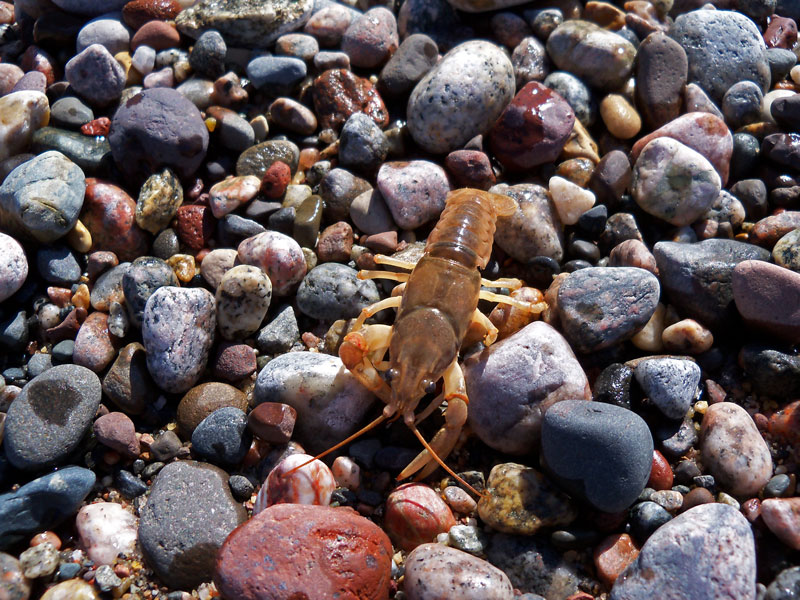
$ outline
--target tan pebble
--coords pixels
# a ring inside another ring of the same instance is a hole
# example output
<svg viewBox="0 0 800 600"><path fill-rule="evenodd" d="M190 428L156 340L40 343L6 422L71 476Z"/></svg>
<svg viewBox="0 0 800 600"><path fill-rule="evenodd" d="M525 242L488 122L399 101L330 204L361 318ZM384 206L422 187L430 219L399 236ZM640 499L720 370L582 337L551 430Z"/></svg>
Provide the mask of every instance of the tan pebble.
<svg viewBox="0 0 800 600"><path fill-rule="evenodd" d="M620 139L629 139L634 137L641 129L642 124L640 116L632 105L622 96L618 94L609 94L601 101L599 109L601 117L606 126L611 134Z"/></svg>
<svg viewBox="0 0 800 600"><path fill-rule="evenodd" d="M264 115L259 115L251 120L250 124L253 128L255 136L255 142L260 143L266 140L269 133L268 121Z"/></svg>
<svg viewBox="0 0 800 600"><path fill-rule="evenodd" d="M643 329L633 336L631 340L635 347L641 350L651 352L661 352L664 348L662 337L664 329L664 318L666 310L665 306L659 303L650 319Z"/></svg>
<svg viewBox="0 0 800 600"><path fill-rule="evenodd" d="M696 321L691 319L685 319L665 328L662 334L662 341L666 350L672 352L690 354L699 354L705 352L711 348L714 341L712 333Z"/></svg>
<svg viewBox="0 0 800 600"><path fill-rule="evenodd" d="M591 208L595 202L595 195L590 191L582 188L564 178L555 176L550 178L549 183L549 188L550 194L560 218L561 222L566 225L572 225L576 223L582 214Z"/></svg>
<svg viewBox="0 0 800 600"><path fill-rule="evenodd" d="M790 76L793 82L796 84L800 85L800 65L795 65L790 71Z"/></svg>
<svg viewBox="0 0 800 600"><path fill-rule="evenodd" d="M88 310L90 303L90 294L88 286L85 284L80 284L75 293L72 297L71 301L74 306L78 308L83 308Z"/></svg>
<svg viewBox="0 0 800 600"><path fill-rule="evenodd" d="M462 514L469 514L476 510L477 507L477 503L466 491L459 487L455 486L447 486L444 491L444 499L455 512Z"/></svg>
<svg viewBox="0 0 800 600"><path fill-rule="evenodd" d="M92 245L92 238L90 232L82 222L78 220L72 230L67 233L66 238L67 243L75 250L81 253L88 253Z"/></svg>
<svg viewBox="0 0 800 600"><path fill-rule="evenodd" d="M126 52L120 52L113 56L117 62L123 67L126 78L126 87L141 85L143 80L143 76L139 71L132 67L132 57L130 53Z"/></svg>
<svg viewBox="0 0 800 600"><path fill-rule="evenodd" d="M566 160L567 159L584 157L589 159L596 164L600 161L597 145L589 133L577 118L576 119L571 133L562 151L561 158Z"/></svg>
<svg viewBox="0 0 800 600"><path fill-rule="evenodd" d="M617 30L621 28L625 25L625 13L614 5L604 2L600 2L591 0L585 4L583 15L584 19L595 23L602 27L613 30Z"/></svg>
<svg viewBox="0 0 800 600"><path fill-rule="evenodd" d="M96 600L99 598L92 585L82 580L77 578L60 583L46 591L41 597L41 600Z"/></svg>
<svg viewBox="0 0 800 600"><path fill-rule="evenodd" d="M353 460L345 456L339 456L334 461L332 468L332 472L337 485L348 489L354 491L358 489L360 485L360 468Z"/></svg>
<svg viewBox="0 0 800 600"><path fill-rule="evenodd" d="M195 276L196 270L194 257L186 254L176 254L166 260L167 262L181 282L186 283L190 281Z"/></svg>
<svg viewBox="0 0 800 600"><path fill-rule="evenodd" d="M635 239L630 239L622 242L613 248L610 253L608 266L624 266L641 268L649 271L657 276L658 272L656 261L654 256L642 241Z"/></svg>

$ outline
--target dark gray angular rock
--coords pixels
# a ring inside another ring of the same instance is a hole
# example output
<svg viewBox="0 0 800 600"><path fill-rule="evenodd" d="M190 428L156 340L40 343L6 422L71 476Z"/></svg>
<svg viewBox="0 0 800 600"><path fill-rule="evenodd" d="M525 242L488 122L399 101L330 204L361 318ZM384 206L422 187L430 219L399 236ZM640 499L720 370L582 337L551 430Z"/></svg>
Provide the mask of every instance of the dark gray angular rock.
<svg viewBox="0 0 800 600"><path fill-rule="evenodd" d="M542 424L541 457L547 469L558 483L572 495L582 499L601 511L613 513L623 510L632 504L644 488L650 475L654 445L648 426L636 413L610 404L570 400L555 404L545 414Z"/></svg>
<svg viewBox="0 0 800 600"><path fill-rule="evenodd" d="M19 352L23 351L29 340L29 327L27 319L27 313L24 311L18 311L13 313L6 319L0 321L0 347L11 352Z"/></svg>
<svg viewBox="0 0 800 600"><path fill-rule="evenodd" d="M162 259L150 256L138 257L122 274L122 288L128 313L134 325L140 328L147 300L157 289L167 286L179 286L179 282L172 268Z"/></svg>
<svg viewBox="0 0 800 600"><path fill-rule="evenodd" d="M38 272L46 282L64 286L68 286L78 281L81 275L81 267L74 253L66 246L59 245L55 246L43 247L38 250L36 259Z"/></svg>
<svg viewBox="0 0 800 600"><path fill-rule="evenodd" d="M669 35L683 47L688 59L688 81L699 85L719 105L727 89L739 81L748 80L757 83L763 92L769 91L770 71L766 53L766 45L755 23L742 14L732 11L720 11L695 10L678 16L669 30Z"/></svg>
<svg viewBox="0 0 800 600"><path fill-rule="evenodd" d="M225 73L225 59L227 48L224 38L218 31L210 30L203 33L196 41L189 56L189 62L193 70L200 74L213 80L219 77Z"/></svg>
<svg viewBox="0 0 800 600"><path fill-rule="evenodd" d="M167 464L155 478L148 501L141 513L138 533L143 555L165 584L177 589L190 589L211 579L218 550L230 532L246 520L246 511L231 495L226 472L211 465L190 461L181 461Z"/></svg>
<svg viewBox="0 0 800 600"><path fill-rule="evenodd" d="M692 361L669 358L654 358L641 361L635 368L635 376L645 394L668 419L682 419L689 409L694 398L701 375L700 367Z"/></svg>
<svg viewBox="0 0 800 600"><path fill-rule="evenodd" d="M191 438L193 450L196 454L212 463L226 465L235 465L241 462L248 450L252 441L252 437L247 427L247 417L243 411L234 407L223 407L213 412L200 422L193 432Z"/></svg>
<svg viewBox="0 0 800 600"><path fill-rule="evenodd" d="M4 441L5 452L12 465L21 470L36 470L60 464L78 445L91 426L102 397L100 380L95 373L84 367L73 365L61 365L47 370L27 384L8 410L5 426Z"/></svg>
<svg viewBox="0 0 800 600"><path fill-rule="evenodd" d="M681 312L712 329L718 329L734 322L738 314L733 300L732 273L735 266L745 260L769 260L769 251L751 244L728 239L711 239L696 243L658 242L653 249L657 264L661 283L669 299Z"/></svg>
<svg viewBox="0 0 800 600"><path fill-rule="evenodd" d="M65 130L52 127L42 127L33 134L31 152L42 153L49 151L56 151L61 153L83 170L87 174L105 174L111 162L111 149L107 138L100 136L87 136L78 132Z"/></svg>
<svg viewBox="0 0 800 600"><path fill-rule="evenodd" d="M800 356L788 353L779 349L760 344L748 344L743 346L739 356L745 373L752 379L754 389L760 394L786 399L797 397L800 393Z"/></svg>
<svg viewBox="0 0 800 600"><path fill-rule="evenodd" d="M163 167L170 167L182 178L187 179L198 169L205 157L208 146L209 134L199 110L183 95L171 88L154 88L142 91L123 103L113 116L109 138L112 154L117 165L126 177L142 181Z"/></svg>
<svg viewBox="0 0 800 600"><path fill-rule="evenodd" d="M612 588L611 600L635 600L658 597L667 600L694 598L735 598L739 600L756 600L756 567L755 544L750 524L737 509L723 503L711 503L694 507L681 514L655 531L642 548L637 558L623 571Z"/></svg>
<svg viewBox="0 0 800 600"><path fill-rule="evenodd" d="M649 321L658 303L660 291L659 280L649 271L633 267L592 267L573 272L562 282L558 292L558 302L560 318L566 337L578 352L587 353L612 346L631 337Z"/></svg>
<svg viewBox="0 0 800 600"><path fill-rule="evenodd" d="M4 549L16 543L29 538L33 533L52 528L71 516L76 512L95 484L96 475L88 469L71 466L36 479L21 487L17 491L0 495L0 548Z"/></svg>
<svg viewBox="0 0 800 600"><path fill-rule="evenodd" d="M352 168L356 171L370 173L379 167L389 153L389 143L387 137L376 123L368 116L362 113L355 113L348 118L342 129L339 142L339 161L343 167Z"/></svg>
<svg viewBox="0 0 800 600"><path fill-rule="evenodd" d="M260 352L267 354L275 354L287 352L292 346L296 342L300 339L300 333L293 307L287 305L280 309L273 319L265 326L260 330L256 339L256 344Z"/></svg>
<svg viewBox="0 0 800 600"><path fill-rule="evenodd" d="M297 305L299 310L306 315L316 319L331 321L356 317L362 309L380 300L375 281L358 279L356 270L339 263L325 263L314 268L304 278L297 292Z"/></svg>
<svg viewBox="0 0 800 600"><path fill-rule="evenodd" d="M378 84L380 90L390 96L399 96L410 91L419 80L436 64L438 57L438 48L435 41L425 34L417 33L409 36L404 40L381 71Z"/></svg>

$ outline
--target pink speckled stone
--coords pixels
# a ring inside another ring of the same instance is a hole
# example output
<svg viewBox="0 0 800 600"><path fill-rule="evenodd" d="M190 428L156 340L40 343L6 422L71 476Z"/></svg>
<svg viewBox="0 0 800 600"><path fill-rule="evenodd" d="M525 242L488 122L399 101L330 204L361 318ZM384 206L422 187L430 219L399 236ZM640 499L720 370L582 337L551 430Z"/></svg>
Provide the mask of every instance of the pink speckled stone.
<svg viewBox="0 0 800 600"><path fill-rule="evenodd" d="M238 247L238 258L244 264L256 266L262 269L269 277L272 283L274 294L278 296L289 294L305 275L307 270L306 262L301 247L295 240L288 236L275 231L267 231L243 240Z"/></svg>
<svg viewBox="0 0 800 600"><path fill-rule="evenodd" d="M379 170L376 183L388 206L396 223L400 228L411 230L437 218L444 208L446 197L451 188L445 170L433 162L420 160L411 162L401 161L384 163Z"/></svg>
<svg viewBox="0 0 800 600"><path fill-rule="evenodd" d="M761 516L764 522L771 531L785 544L796 550L800 550L800 496L790 498L771 498L763 500L761 504Z"/></svg>
<svg viewBox="0 0 800 600"><path fill-rule="evenodd" d="M0 232L0 302L4 301L21 288L27 277L28 271L28 265L25 253L21 245L12 237Z"/></svg>
<svg viewBox="0 0 800 600"><path fill-rule="evenodd" d="M262 181L257 177L250 175L243 176L229 177L222 181L215 184L209 191L210 196L209 203L213 215L218 219L231 212L241 205L250 201L258 192Z"/></svg>
<svg viewBox="0 0 800 600"><path fill-rule="evenodd" d="M253 516L270 506L283 503L328 506L336 483L331 470L319 460L315 460L287 476L288 472L314 457L306 454L293 454L283 460L272 470L257 496L253 511Z"/></svg>
<svg viewBox="0 0 800 600"><path fill-rule="evenodd" d="M73 363L85 367L97 373L101 372L116 356L115 340L108 331L108 315L101 312L94 312L89 315L80 327L75 342L73 353Z"/></svg>

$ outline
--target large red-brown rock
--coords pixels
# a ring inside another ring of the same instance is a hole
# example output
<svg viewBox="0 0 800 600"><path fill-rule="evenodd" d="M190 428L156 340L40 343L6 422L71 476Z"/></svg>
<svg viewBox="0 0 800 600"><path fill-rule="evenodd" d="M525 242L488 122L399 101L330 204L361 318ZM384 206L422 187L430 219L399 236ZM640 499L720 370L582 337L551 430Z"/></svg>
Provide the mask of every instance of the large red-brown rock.
<svg viewBox="0 0 800 600"><path fill-rule="evenodd" d="M116 347L118 340L110 335L108 328L108 315L102 312L92 312L82 324L75 339L75 344L73 352L73 363L85 367L97 373L103 371L114 359L116 355Z"/></svg>
<svg viewBox="0 0 800 600"><path fill-rule="evenodd" d="M772 249L780 238L795 229L800 228L800 211L786 211L779 214L766 217L756 222L749 235L749 242L763 247L768 249Z"/></svg>
<svg viewBox="0 0 800 600"><path fill-rule="evenodd" d="M89 177L86 181L86 190L80 219L90 232L92 239L92 250L107 250L115 253L121 261L132 261L137 257L147 253L149 245L148 235L135 223L135 214L136 202L122 189L114 184Z"/></svg>
<svg viewBox="0 0 800 600"><path fill-rule="evenodd" d="M506 168L517 171L529 169L538 165L553 161L559 156L573 128L575 117L573 109L560 95L538 82L533 81L525 85L503 111L490 132L490 148L497 158Z"/></svg>
<svg viewBox="0 0 800 600"><path fill-rule="evenodd" d="M456 522L451 510L441 497L429 486L419 483L402 484L387 497L384 521L384 527L398 547L409 552L421 544L434 541L439 533L446 533Z"/></svg>
<svg viewBox="0 0 800 600"><path fill-rule="evenodd" d="M733 271L732 281L733 297L738 311L749 325L758 331L765 331L791 342L800 340L800 273L763 261L748 260L738 264Z"/></svg>
<svg viewBox="0 0 800 600"><path fill-rule="evenodd" d="M232 532L219 551L214 580L223 597L238 600L284 600L288 599L341 600L388 600L391 577L391 562L392 548L388 537L378 526L350 509L308 505L278 504L266 509Z"/></svg>
<svg viewBox="0 0 800 600"><path fill-rule="evenodd" d="M764 41L768 48L776 48L791 49L797 41L798 34L797 25L793 19L774 14L767 18L767 26L763 34Z"/></svg>
<svg viewBox="0 0 800 600"><path fill-rule="evenodd" d="M322 129L330 128L338 130L352 114L359 112L365 113L382 128L389 124L389 114L377 90L368 80L354 75L351 71L343 69L329 69L316 78L313 85L313 94L315 110Z"/></svg>
<svg viewBox="0 0 800 600"><path fill-rule="evenodd" d="M148 22L155 20L170 20L175 18L182 9L181 4L176 0L133 0L124 5L122 12L124 22L130 27L134 29L138 29Z"/></svg>
<svg viewBox="0 0 800 600"><path fill-rule="evenodd" d="M680 116L640 139L633 146L631 152L631 165L635 163L641 152L650 141L660 137L668 137L678 141L704 156L712 165L721 177L723 187L727 182L733 148L733 137L725 122L720 118L712 114L703 112L692 112Z"/></svg>

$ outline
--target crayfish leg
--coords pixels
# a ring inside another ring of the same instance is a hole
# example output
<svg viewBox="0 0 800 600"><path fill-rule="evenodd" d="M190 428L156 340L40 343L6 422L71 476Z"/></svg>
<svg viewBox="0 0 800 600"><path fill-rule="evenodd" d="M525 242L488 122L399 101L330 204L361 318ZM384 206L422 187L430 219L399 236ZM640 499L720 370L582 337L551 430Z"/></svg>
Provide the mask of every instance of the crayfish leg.
<svg viewBox="0 0 800 600"><path fill-rule="evenodd" d="M401 282L405 282L410 278L410 273L401 273L389 271L362 270L358 272L357 277L362 280L367 279L387 279Z"/></svg>
<svg viewBox="0 0 800 600"><path fill-rule="evenodd" d="M472 318L472 324L475 324L485 332L483 340L484 345L489 346L493 344L496 341L499 331L489 318L479 310L475 309Z"/></svg>
<svg viewBox="0 0 800 600"><path fill-rule="evenodd" d="M481 281L481 286L492 288L506 288L510 290L516 290L523 286L523 281L517 278L503 278L494 280L490 280L482 278Z"/></svg>
<svg viewBox="0 0 800 600"><path fill-rule="evenodd" d="M389 297L364 308L359 315L352 327L352 331L358 331L363 327L366 320L382 310L390 308L399 308L403 299L400 295L395 297Z"/></svg>
<svg viewBox="0 0 800 600"><path fill-rule="evenodd" d="M409 271L413 270L415 266L415 263L398 259L384 255L379 254L374 256L374 260L376 264L380 264L387 265L408 270Z"/></svg>
<svg viewBox="0 0 800 600"><path fill-rule="evenodd" d="M391 334L391 327L383 325L373 325L361 330L352 332L346 335L339 349L339 356L345 366L361 384L379 397L383 402L388 404L391 399L391 390L388 385L373 364L369 356L371 352L388 347Z"/></svg>
<svg viewBox="0 0 800 600"><path fill-rule="evenodd" d="M491 292L482 289L479 294L479 299L493 302L507 304L523 310L531 312L538 315L539 314L548 308L547 302L541 302L534 304L529 303L518 300L506 295L499 294Z"/></svg>

